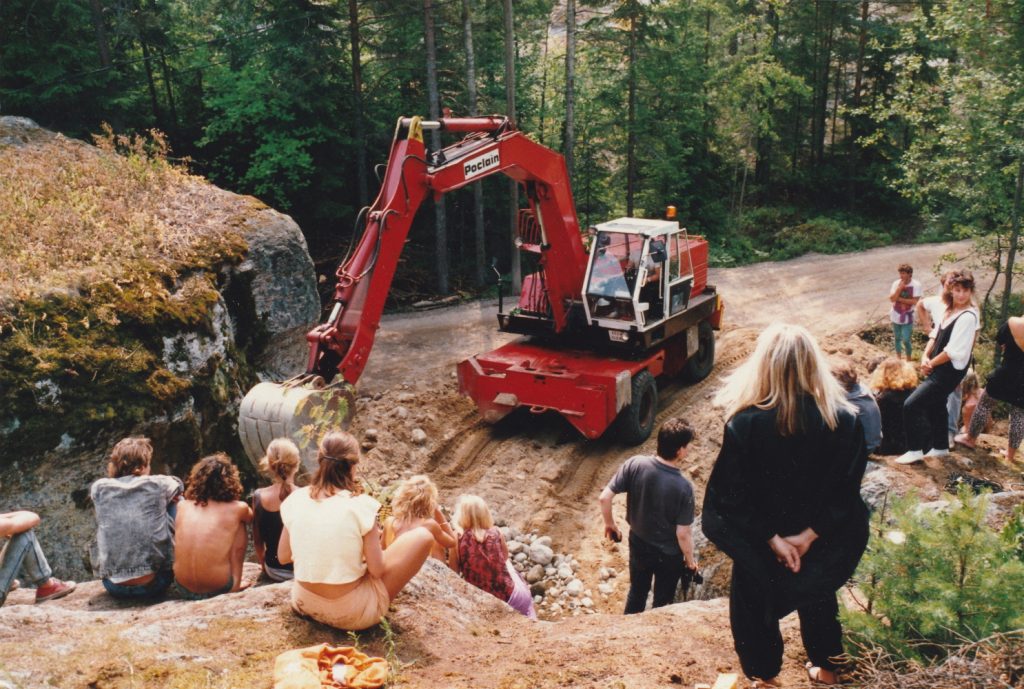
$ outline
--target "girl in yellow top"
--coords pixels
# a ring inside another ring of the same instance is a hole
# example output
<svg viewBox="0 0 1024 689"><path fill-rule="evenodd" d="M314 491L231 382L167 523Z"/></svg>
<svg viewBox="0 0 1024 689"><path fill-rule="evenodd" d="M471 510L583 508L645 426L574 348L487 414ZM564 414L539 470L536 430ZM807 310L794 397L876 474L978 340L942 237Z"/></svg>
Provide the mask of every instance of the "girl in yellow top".
<svg viewBox="0 0 1024 689"><path fill-rule="evenodd" d="M415 529L426 529L435 540L431 554L437 559L447 562L446 551L456 546L456 537L453 529L438 506L438 488L426 475L414 475L402 483L392 500L392 516L386 519L383 525L382 546L386 549L400 536Z"/></svg>
<svg viewBox="0 0 1024 689"><path fill-rule="evenodd" d="M359 460L359 444L351 434L337 430L323 437L318 450L318 469L309 486L292 492L280 507L284 525L278 547L278 558L283 563L293 562L295 579L291 597L293 610L325 624L345 630L362 630L379 623L391 601L423 565L434 542L433 534L424 529L415 529L399 536L385 553L381 548L377 514L381 506L374 498L363 494L355 475L355 468Z"/></svg>

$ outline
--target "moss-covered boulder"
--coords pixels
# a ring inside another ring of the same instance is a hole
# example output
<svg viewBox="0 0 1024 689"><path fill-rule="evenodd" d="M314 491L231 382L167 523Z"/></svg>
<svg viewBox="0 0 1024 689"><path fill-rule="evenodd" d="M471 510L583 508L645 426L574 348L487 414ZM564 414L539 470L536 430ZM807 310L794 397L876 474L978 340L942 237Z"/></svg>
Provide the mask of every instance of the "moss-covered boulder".
<svg viewBox="0 0 1024 689"><path fill-rule="evenodd" d="M25 118L0 118L0 287L0 510L31 509L44 516L40 535L61 573L85 575L82 553L94 526L86 488L102 472L109 447L126 434L145 434L154 439L156 470L183 475L199 455L226 450L245 468L236 430L237 403L258 379L294 373L304 365L303 334L320 315L313 268L300 228L290 219L252 198L227 193L167 162L167 151L158 133L146 139L103 135L92 145L47 132Z"/></svg>

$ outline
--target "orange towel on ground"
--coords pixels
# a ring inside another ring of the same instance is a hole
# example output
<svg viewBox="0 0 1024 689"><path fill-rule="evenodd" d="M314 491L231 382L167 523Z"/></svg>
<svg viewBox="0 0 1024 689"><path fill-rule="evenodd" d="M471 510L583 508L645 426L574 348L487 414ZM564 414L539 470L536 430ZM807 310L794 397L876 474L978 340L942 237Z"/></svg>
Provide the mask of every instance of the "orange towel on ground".
<svg viewBox="0 0 1024 689"><path fill-rule="evenodd" d="M382 658L369 656L349 646L333 647L325 643L310 647L288 651L277 656L273 671L274 689L318 689L343 687L357 689L373 689L384 686L388 676L388 663ZM345 675L343 683L334 682L332 669L337 662L345 665Z"/></svg>

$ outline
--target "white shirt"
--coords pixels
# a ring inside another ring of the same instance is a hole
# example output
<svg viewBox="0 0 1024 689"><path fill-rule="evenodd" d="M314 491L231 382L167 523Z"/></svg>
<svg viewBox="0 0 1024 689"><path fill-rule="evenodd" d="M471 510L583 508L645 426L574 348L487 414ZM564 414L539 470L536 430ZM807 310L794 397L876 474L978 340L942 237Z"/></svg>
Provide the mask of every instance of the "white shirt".
<svg viewBox="0 0 1024 689"><path fill-rule="evenodd" d="M296 580L312 583L343 584L359 579L367 572L363 553L363 536L373 528L381 504L369 495L354 496L348 491L342 491L328 498L313 500L308 486L292 492L281 505L280 510L283 523L288 529Z"/></svg>
<svg viewBox="0 0 1024 689"><path fill-rule="evenodd" d="M942 326L947 327L951 321L956 320L949 341L943 351L947 353L954 368L958 370L964 370L969 363L973 348L976 332L981 329L978 311L973 306L942 321ZM938 333L938 325L932 329L931 337L936 337ZM935 324L940 323L936 319Z"/></svg>
<svg viewBox="0 0 1024 689"><path fill-rule="evenodd" d="M913 323L914 317L914 306L893 302L890 312L890 318L891 322L899 324L909 324ZM920 297L922 293L922 287L919 281L912 279L901 291L909 291L910 295L899 295L906 297ZM901 279L897 279L892 284L890 290L890 294L896 291L901 283Z"/></svg>

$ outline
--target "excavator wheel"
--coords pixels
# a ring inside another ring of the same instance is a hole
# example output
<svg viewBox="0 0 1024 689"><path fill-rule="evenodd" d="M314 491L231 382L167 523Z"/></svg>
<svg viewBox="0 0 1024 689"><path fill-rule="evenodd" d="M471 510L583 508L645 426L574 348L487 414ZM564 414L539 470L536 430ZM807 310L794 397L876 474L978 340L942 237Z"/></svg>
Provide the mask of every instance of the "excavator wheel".
<svg viewBox="0 0 1024 689"><path fill-rule="evenodd" d="M239 435L249 459L257 468L270 442L276 438L287 437L293 440L300 449L303 465L310 473L317 469L316 455L319 439L328 431L348 428L355 406L355 387L343 380L327 385L320 376L303 375L283 383L264 382L253 387L242 400L239 412Z"/></svg>
<svg viewBox="0 0 1024 689"><path fill-rule="evenodd" d="M633 377L631 383L631 403L622 409L616 421L616 435L621 442L630 446L637 445L645 441L652 433L657 415L658 393L656 381L649 371L641 370Z"/></svg>
<svg viewBox="0 0 1024 689"><path fill-rule="evenodd" d="M699 382L708 376L713 369L715 356L715 337L711 324L706 320L699 323L698 328L698 349L686 362L682 371L684 379L692 383Z"/></svg>

